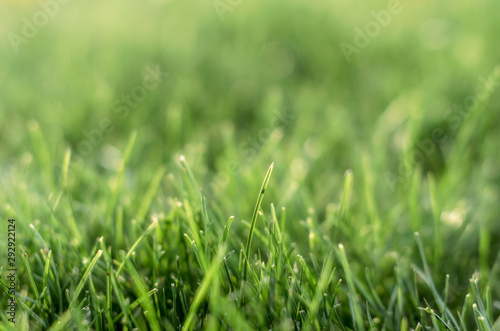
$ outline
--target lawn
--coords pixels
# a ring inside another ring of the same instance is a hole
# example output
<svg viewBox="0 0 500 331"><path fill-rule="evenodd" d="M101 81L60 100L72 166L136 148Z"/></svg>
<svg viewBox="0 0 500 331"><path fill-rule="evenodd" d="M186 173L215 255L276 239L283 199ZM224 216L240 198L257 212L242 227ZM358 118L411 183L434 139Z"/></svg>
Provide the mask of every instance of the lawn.
<svg viewBox="0 0 500 331"><path fill-rule="evenodd" d="M500 330L500 92L499 1L472 2L391 0L356 3L352 1L219 0L199 2L169 0L123 1L7 0L0 3L0 225L0 330L364 330Z"/></svg>

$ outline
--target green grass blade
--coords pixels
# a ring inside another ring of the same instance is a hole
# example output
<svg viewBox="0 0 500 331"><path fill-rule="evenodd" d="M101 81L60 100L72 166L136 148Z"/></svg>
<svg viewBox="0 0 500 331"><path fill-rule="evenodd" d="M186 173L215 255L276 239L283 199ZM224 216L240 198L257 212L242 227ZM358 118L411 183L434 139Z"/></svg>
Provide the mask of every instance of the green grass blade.
<svg viewBox="0 0 500 331"><path fill-rule="evenodd" d="M119 194L125 173L126 168L131 156L132 152L137 136L137 131L134 131L131 135L127 143L123 157L122 163L117 175L117 178L115 186L112 191L111 196L108 203L106 212L105 216L105 220L110 223L113 212L117 203Z"/></svg>
<svg viewBox="0 0 500 331"><path fill-rule="evenodd" d="M224 244L226 240L228 234L232 223L234 219L234 216L230 216L225 226L223 235L221 239L221 244Z"/></svg>
<svg viewBox="0 0 500 331"><path fill-rule="evenodd" d="M143 311L148 321L151 328L156 331L160 331L160 326L155 311L154 306L148 295L148 292L145 285L143 280L135 268L129 260L123 261L126 263L127 269L133 280L134 281L136 290L140 298L144 298L139 302L143 308Z"/></svg>
<svg viewBox="0 0 500 331"><path fill-rule="evenodd" d="M344 185L341 197L340 208L340 212L339 217L341 222L345 222L347 218L349 212L350 206L353 190L353 174L351 170L350 169L345 172L344 177Z"/></svg>
<svg viewBox="0 0 500 331"><path fill-rule="evenodd" d="M31 286L35 295L37 305L40 309L42 312L42 319L43 317L45 323L47 323L46 315L44 313L44 308L42 303L40 299L40 295L37 286L35 282L33 273L29 262L27 253L23 252L22 254L22 258L27 271Z"/></svg>
<svg viewBox="0 0 500 331"><path fill-rule="evenodd" d="M50 263L52 256L52 250L50 250L46 258L46 262L44 267L43 282L42 288L44 289L47 288L47 285L49 273Z"/></svg>
<svg viewBox="0 0 500 331"><path fill-rule="evenodd" d="M166 167L160 167L154 175L148 188L145 195L142 198L142 202L140 206L136 215L137 221L142 222L146 215L151 205L153 199L164 176L166 171Z"/></svg>
<svg viewBox="0 0 500 331"><path fill-rule="evenodd" d="M364 325L364 320L362 316L362 309L357 299L357 293L351 270L347 258L343 244L339 244L338 249L341 263L345 273L347 285L348 285L349 294L351 298L353 309L352 313L354 314L357 329L361 330L365 330Z"/></svg>
<svg viewBox="0 0 500 331"><path fill-rule="evenodd" d="M96 254L92 260L90 262L86 270L76 288L73 294L73 297L69 305L69 310L71 310L76 305L78 298L79 295L82 290L92 271L103 253L103 250L98 250Z"/></svg>
<svg viewBox="0 0 500 331"><path fill-rule="evenodd" d="M132 246L126 254L116 273L116 277L118 277L125 264L125 263L130 257L137 247L141 242L145 238L151 233L156 226L157 226L158 222L157 220L154 220L149 226L139 237Z"/></svg>
<svg viewBox="0 0 500 331"><path fill-rule="evenodd" d="M259 210L264 197L265 192L269 183L272 172L274 167L274 163L272 163L267 172L261 187L256 204L254 210L251 222L245 250L245 259L243 269L243 280L246 281L247 277L247 270L250 263L249 261L250 257L250 253L253 236L254 231L258 215Z"/></svg>
<svg viewBox="0 0 500 331"><path fill-rule="evenodd" d="M196 313L200 305L204 299L210 288L215 277L217 277L219 269L223 260L225 252L225 247L221 246L218 252L216 258L212 262L199 287L196 293L183 326L182 329L185 330L193 330Z"/></svg>

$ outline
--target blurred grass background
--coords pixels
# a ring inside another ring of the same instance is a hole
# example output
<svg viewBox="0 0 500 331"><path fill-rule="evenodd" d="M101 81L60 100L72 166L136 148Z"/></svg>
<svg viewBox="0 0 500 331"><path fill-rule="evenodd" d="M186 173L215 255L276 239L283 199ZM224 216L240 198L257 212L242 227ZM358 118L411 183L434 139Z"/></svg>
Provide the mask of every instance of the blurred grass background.
<svg viewBox="0 0 500 331"><path fill-rule="evenodd" d="M177 158L185 154L200 184L206 188L209 206L225 217L234 214L237 220L249 219L263 172L273 160L277 165L265 200L288 208L290 237L307 250L303 220L311 216L320 224L337 206L345 170L352 169L355 177L352 214L347 235L338 237L359 246L360 265L384 263L381 255L394 251L402 255L413 249L413 231L420 230L425 241L434 242L434 218L458 217L458 222L443 222L441 235L446 259L437 274L457 271L454 283L468 284L467 280L478 265L479 229L488 234L490 246L486 266L494 266L499 245L499 188L500 94L497 89L454 129L449 111L455 104L464 105L466 98L475 95L481 77L487 79L497 66L500 53L498 44L500 3L496 1L461 2L401 1L403 10L348 62L339 47L342 42L354 44L354 29L374 20L370 12L387 9L388 1L359 2L349 1L243 1L224 14L222 21L211 1L73 1L61 5L56 15L15 52L8 38L9 33L21 34L24 16L30 20L41 8L35 1L4 1L0 6L0 155L4 202L28 204L35 220L44 216L37 208L53 192L38 161L39 141L29 133L36 120L46 139L54 178L68 146L76 157L79 143L87 139L83 132L99 128L102 119L110 119L114 127L70 175L70 190L79 227L91 240L99 234L102 213L128 137L135 129L139 133L120 200L127 218L133 217L154 172L166 163L168 173L151 208L154 212L168 212L168 198L182 195ZM170 74L122 119L113 110L115 101L142 83L150 65ZM438 128L448 136L418 162L407 161L411 154ZM426 175L435 178L439 214L434 216ZM385 247L371 252L374 230ZM276 121L276 113L287 109L288 121ZM419 212L408 203L417 195ZM493 294L499 298L500 285L492 283ZM373 217L379 219L379 229L374 229Z"/></svg>

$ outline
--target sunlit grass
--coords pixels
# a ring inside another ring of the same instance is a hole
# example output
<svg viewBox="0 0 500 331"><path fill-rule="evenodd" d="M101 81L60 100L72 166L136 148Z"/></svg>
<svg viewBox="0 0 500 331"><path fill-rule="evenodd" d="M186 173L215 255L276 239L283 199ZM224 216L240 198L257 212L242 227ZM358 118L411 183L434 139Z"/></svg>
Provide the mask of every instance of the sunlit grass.
<svg viewBox="0 0 500 331"><path fill-rule="evenodd" d="M0 203L3 219L16 218L16 324L9 323L6 246L0 250L0 330L48 329L59 330L235 329L240 330L489 330L500 327L499 195L500 85L497 3L489 0L475 3L400 1L403 9L347 63L338 44L355 42L355 33L374 18L372 12L388 9L388 1L355 4L347 1L291 2L255 0L232 3L222 20L210 1L196 6L188 2L153 0L140 3L69 2L15 53L6 37L0 40ZM1 4L0 25L7 32L22 33L24 17L31 18L40 7L37 3ZM142 89L156 69L161 80L151 89ZM0 231L3 242L6 227Z"/></svg>

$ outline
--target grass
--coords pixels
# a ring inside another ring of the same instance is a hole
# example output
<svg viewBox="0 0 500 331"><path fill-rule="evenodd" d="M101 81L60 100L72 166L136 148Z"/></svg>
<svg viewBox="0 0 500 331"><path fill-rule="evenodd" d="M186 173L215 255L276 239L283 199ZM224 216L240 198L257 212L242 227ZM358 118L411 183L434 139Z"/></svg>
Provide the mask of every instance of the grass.
<svg viewBox="0 0 500 331"><path fill-rule="evenodd" d="M389 8L386 1L359 3L344 1L233 1L222 19L211 2L150 1L142 4L89 1L61 4L59 12L15 53L7 37L0 40L0 203L3 219L0 242L7 243L7 219L16 219L16 323L9 323L7 309L9 287L6 243L0 251L0 330L180 330L217 329L266 330L500 330L500 257L499 198L500 87L498 2L488 0L473 3L401 1L403 10L347 62L338 44L354 43L355 29L374 19L371 13ZM37 2L2 2L0 16L1 31L22 33L24 17L30 19L40 8Z"/></svg>

